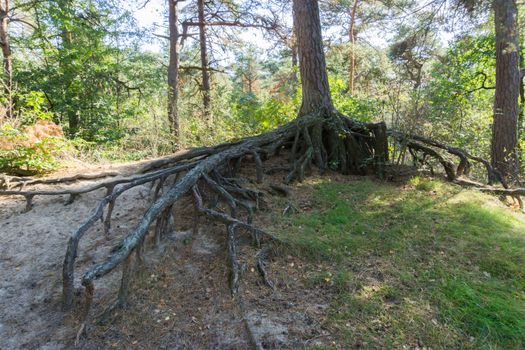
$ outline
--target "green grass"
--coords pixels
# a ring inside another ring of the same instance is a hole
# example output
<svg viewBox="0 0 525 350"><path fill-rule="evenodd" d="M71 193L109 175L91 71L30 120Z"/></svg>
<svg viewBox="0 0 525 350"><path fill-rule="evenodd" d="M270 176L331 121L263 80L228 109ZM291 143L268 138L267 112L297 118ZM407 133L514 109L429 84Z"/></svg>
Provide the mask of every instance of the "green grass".
<svg viewBox="0 0 525 350"><path fill-rule="evenodd" d="M342 183L324 181L303 185L314 209L284 217L276 216L274 232L281 232L281 236L297 254L313 261L323 268L308 277L310 285L329 289L333 294L328 323L344 347L382 348L427 347L434 349L525 349L525 216L504 207L495 198L437 181L414 177L404 187L364 180Z"/></svg>

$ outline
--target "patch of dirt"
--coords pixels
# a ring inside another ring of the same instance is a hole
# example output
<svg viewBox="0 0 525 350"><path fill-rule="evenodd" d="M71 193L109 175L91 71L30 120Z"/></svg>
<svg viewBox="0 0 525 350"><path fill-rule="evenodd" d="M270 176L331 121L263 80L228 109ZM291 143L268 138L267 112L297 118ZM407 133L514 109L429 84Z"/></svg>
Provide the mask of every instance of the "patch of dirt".
<svg viewBox="0 0 525 350"><path fill-rule="evenodd" d="M76 229L95 207L97 200L103 196L105 189L80 196L73 204L65 206L67 196L51 197L36 197L34 209L24 214L25 201L17 197L0 197L0 277L0 337L0 349L61 349L65 341L73 336L72 331L65 321L67 317L61 311L61 272L67 241L72 231ZM108 255L108 249L119 241L123 234L133 227L146 206L149 187L141 186L126 192L115 208L115 216L121 219L115 221L111 236L106 238L101 224L89 231L81 242L77 267L77 271L81 271L94 262Z"/></svg>
<svg viewBox="0 0 525 350"><path fill-rule="evenodd" d="M276 255L267 266L269 277L276 285L275 291L265 285L258 272L255 259L258 249L254 247L247 232L238 231L238 255L244 271L238 295L232 298L229 287L229 267L224 226L199 218L198 230L194 230L192 200L184 197L175 208L176 225L166 238L160 250L148 241L145 266L136 266L127 309L100 317L115 299L120 277L118 270L96 283L92 322L88 329L88 336L80 340L79 349L247 349L256 343L266 349L293 348L308 348L317 343L329 344L332 336L322 325L330 299L329 290L306 288L306 280L310 267L293 257ZM16 197L0 197L0 340L0 349L68 349L72 347L79 324L77 317L61 312L61 269L68 237L85 219L106 191L102 190L80 196L72 205L64 206L67 197L36 197L32 211L22 213L26 201ZM102 261L127 232L134 227L148 206L151 196L149 184L126 192L116 203L110 237L104 236L102 224L98 223L82 238L76 267L77 279L92 264ZM266 177L263 184L246 183L264 192L263 210L282 210L270 193L268 183L281 183L285 172ZM253 164L247 161L242 172L249 178L254 178ZM261 212L256 215L257 224L263 224L268 218ZM267 161L266 167L279 163L285 160ZM126 171L135 164L114 167ZM40 185L34 188L58 188ZM292 197L302 191L294 189ZM76 187L91 183L86 181Z"/></svg>
<svg viewBox="0 0 525 350"><path fill-rule="evenodd" d="M86 349L114 348L121 349L249 349L256 343L264 349L293 349L307 348L323 338L330 339L328 332L323 329L321 313L328 307L329 294L322 290L309 290L305 285L308 267L292 257L276 256L268 265L269 278L276 283L275 291L265 285L257 269L255 257L258 251L246 232L238 231L238 256L244 270L238 295L232 297L229 287L230 272L226 244L226 234L224 225L205 220L199 222L199 228L194 233L191 214L187 209L192 203L188 197L177 209L179 216L177 227L165 240L162 253L149 253L160 258L147 257L145 266L138 267L131 294L129 307L112 315L104 324L92 324L88 338L80 345ZM154 244L150 243L149 252L155 251ZM109 299L103 303L109 305Z"/></svg>

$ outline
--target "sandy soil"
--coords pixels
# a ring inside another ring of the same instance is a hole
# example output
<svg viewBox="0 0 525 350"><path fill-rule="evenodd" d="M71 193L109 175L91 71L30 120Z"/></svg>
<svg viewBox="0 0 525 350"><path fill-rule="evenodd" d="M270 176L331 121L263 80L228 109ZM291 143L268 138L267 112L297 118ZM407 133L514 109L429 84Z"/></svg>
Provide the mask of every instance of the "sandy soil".
<svg viewBox="0 0 525 350"><path fill-rule="evenodd" d="M278 285L275 291L265 286L256 269L254 257L257 252L245 234L239 234L239 257L245 268L238 298L232 298L229 289L229 274L224 226L199 219L199 230L193 231L193 212L190 198L185 198L175 209L177 224L169 234L160 250L149 243L145 266L137 266L128 309L113 314L102 322L100 316L115 298L121 273L115 272L97 282L93 312L95 321L89 327L87 337L82 338L78 348L87 349L248 349L256 342L266 349L291 348L308 348L319 342L329 344L331 339L328 331L323 329L322 316L328 306L330 297L326 291L305 288L305 277L312 267L286 255L273 258L269 267L270 278ZM34 209L22 214L26 202L16 197L0 197L0 349L72 349L79 323L77 318L60 311L62 261L69 234L80 225L104 194L104 190L83 195L72 204L65 207L66 197L36 197ZM118 242L137 222L148 205L150 190L148 184L126 192L117 202L114 212L113 228L109 239L104 236L102 226L98 224L86 234L82 241L76 268L77 277L93 263L101 261ZM240 298L244 304L244 311L238 306ZM246 176L254 171L248 167ZM264 223L264 214L258 222Z"/></svg>
<svg viewBox="0 0 525 350"><path fill-rule="evenodd" d="M72 337L72 330L68 322L68 317L60 311L61 285L61 270L67 239L71 233L93 209L98 201L106 191L102 190L83 195L71 205L64 205L67 199L65 196L55 197L36 197L34 209L24 214L24 200L18 197L0 197L0 349L59 349L64 347L64 342ZM81 244L77 268L79 270L106 255L109 247L115 244L124 231L131 228L138 218L138 214L145 209L149 187L139 187L125 193L117 205L115 213L120 219L115 225L109 240L105 238L100 224L85 236ZM58 188L48 186L39 188Z"/></svg>

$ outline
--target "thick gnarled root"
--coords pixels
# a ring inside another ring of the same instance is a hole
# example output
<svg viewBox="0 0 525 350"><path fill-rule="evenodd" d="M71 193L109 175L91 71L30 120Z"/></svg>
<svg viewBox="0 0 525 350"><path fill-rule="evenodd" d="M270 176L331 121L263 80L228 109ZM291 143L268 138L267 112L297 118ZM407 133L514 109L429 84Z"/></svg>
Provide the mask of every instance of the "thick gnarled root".
<svg viewBox="0 0 525 350"><path fill-rule="evenodd" d="M148 171L153 167L166 167L139 176L129 181L111 182L111 190L101 201L88 221L72 234L65 257L63 272L63 301L65 309L70 309L73 304L74 266L80 240L85 233L98 220L104 220L107 233L110 229L111 214L116 199L124 191L139 184L151 183L154 192L151 205L135 228L113 249L107 259L95 265L83 274L81 282L87 291L93 292L95 281L122 265L122 280L117 303L120 307L126 305L132 276L131 256L140 257L144 248L144 240L154 224L155 240L159 245L171 223L177 220L172 209L176 202L188 193L193 196L195 211L211 220L225 224L225 234L231 274L230 287L232 295L237 295L242 268L237 256L237 235L242 231L248 233L257 247L266 242L278 242L278 237L252 225L254 212L259 208L263 197L260 191L244 187L235 179L243 161L250 160L255 166L255 183L263 183L266 171L263 161L289 148L291 168L285 182L304 180L308 170L315 166L322 170L328 167L344 172L366 173L378 169L378 164L386 162L386 153L381 147L387 143L384 124L362 124L341 116L333 115L313 115L302 117L269 133L247 138L238 142L188 152L192 157L186 155L184 159L163 160L149 165L140 171ZM267 273L267 262L270 253L266 246L256 255L257 267L266 286L275 288ZM203 188L215 195L206 203L201 193ZM218 207L219 202L225 203L228 213ZM91 300L84 317L88 319ZM386 139L379 141L375 140L378 134ZM274 185L281 193L284 186ZM175 178L170 184L169 177Z"/></svg>

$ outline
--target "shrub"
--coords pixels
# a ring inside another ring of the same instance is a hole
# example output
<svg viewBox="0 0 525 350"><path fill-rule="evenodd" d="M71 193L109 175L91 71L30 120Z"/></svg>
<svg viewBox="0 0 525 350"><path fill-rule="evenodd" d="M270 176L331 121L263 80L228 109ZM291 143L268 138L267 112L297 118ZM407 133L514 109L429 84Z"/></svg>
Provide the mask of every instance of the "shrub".
<svg viewBox="0 0 525 350"><path fill-rule="evenodd" d="M65 154L66 151L70 149L69 144L63 136L61 127L48 120L39 120L34 124L24 127L18 127L13 123L7 122L0 126L0 171L13 174L22 175L32 175L47 172L56 168L59 164L58 157Z"/></svg>

